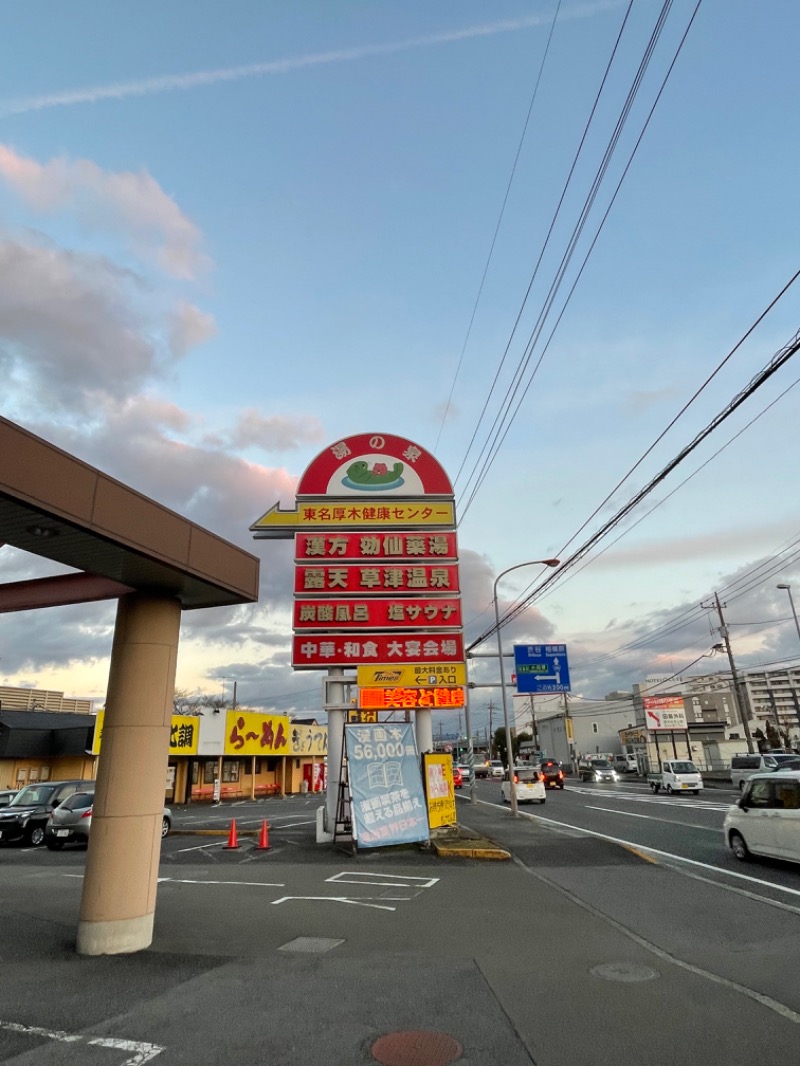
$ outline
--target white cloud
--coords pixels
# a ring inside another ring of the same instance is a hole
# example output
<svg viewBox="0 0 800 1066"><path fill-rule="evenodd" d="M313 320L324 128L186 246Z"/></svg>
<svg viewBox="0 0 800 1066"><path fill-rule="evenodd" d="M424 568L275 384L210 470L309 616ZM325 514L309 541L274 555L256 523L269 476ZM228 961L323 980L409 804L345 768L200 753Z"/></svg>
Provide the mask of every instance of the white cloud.
<svg viewBox="0 0 800 1066"><path fill-rule="evenodd" d="M212 338L217 332L216 324L212 316L204 312L192 304L185 301L180 301L170 316L171 321L169 343L170 349L177 358L185 355L188 350L201 344Z"/></svg>
<svg viewBox="0 0 800 1066"><path fill-rule="evenodd" d="M0 145L0 177L35 211L46 214L67 210L73 212L87 231L109 232L123 236L139 256L155 259L166 272L177 278L193 278L209 266L209 260L202 250L202 235L198 228L166 193L148 172L115 172L104 170L91 160L57 158L43 164L22 155L5 145Z"/></svg>
<svg viewBox="0 0 800 1066"><path fill-rule="evenodd" d="M282 415L264 415L253 409L247 409L241 415L231 433L231 445L236 448L258 447L269 451L292 450L307 444L321 443L324 437L324 429L319 420L313 417L302 416L290 418Z"/></svg>
<svg viewBox="0 0 800 1066"><path fill-rule="evenodd" d="M131 279L106 259L34 244L0 240L0 343L10 375L22 389L29 383L31 394L51 403L71 403L86 399L87 390L100 390L116 396L140 385L157 370L157 354L144 329L146 317L131 297Z"/></svg>

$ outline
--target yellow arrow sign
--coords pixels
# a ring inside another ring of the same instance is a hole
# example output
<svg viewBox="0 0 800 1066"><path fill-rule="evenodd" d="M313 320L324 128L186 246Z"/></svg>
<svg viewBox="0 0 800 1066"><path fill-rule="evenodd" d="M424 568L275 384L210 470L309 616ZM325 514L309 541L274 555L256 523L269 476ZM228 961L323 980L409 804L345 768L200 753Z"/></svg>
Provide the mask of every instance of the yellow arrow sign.
<svg viewBox="0 0 800 1066"><path fill-rule="evenodd" d="M303 503L291 510L283 510L277 503L249 527L259 539L267 537L288 538L296 532L322 531L332 529L344 529L451 528L455 525L454 502L447 500L423 499L415 501L354 499Z"/></svg>

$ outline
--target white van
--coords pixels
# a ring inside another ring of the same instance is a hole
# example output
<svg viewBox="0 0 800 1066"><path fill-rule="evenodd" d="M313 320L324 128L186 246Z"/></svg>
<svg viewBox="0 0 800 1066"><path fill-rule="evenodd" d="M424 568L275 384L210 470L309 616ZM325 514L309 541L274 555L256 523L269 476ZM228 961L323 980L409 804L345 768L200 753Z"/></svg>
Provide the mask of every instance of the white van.
<svg viewBox="0 0 800 1066"><path fill-rule="evenodd" d="M632 753L626 753L624 754L618 754L613 757L613 767L619 773L638 773L639 769L636 755Z"/></svg>
<svg viewBox="0 0 800 1066"><path fill-rule="evenodd" d="M757 774L773 772L779 769L781 764L799 757L790 753L744 753L733 756L731 762L731 780L733 785L741 791L746 783L753 775Z"/></svg>
<svg viewBox="0 0 800 1066"><path fill-rule="evenodd" d="M736 806L729 809L724 821L724 840L738 859L745 860L752 854L787 860L800 863L800 771L786 771L755 775L746 783L742 796Z"/></svg>

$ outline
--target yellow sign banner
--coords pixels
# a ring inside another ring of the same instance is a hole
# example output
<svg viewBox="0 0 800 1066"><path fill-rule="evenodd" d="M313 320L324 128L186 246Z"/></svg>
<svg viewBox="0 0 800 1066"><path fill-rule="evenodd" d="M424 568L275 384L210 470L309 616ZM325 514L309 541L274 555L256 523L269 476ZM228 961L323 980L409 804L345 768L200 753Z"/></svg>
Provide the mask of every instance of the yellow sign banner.
<svg viewBox="0 0 800 1066"><path fill-rule="evenodd" d="M288 716L264 714L246 711L228 711L226 715L226 728L224 750L224 755L244 755L267 756L291 754L291 728Z"/></svg>
<svg viewBox="0 0 800 1066"><path fill-rule="evenodd" d="M395 500L372 500L365 502L355 500L347 503L335 502L301 503L294 509L283 510L277 503L250 526L250 530L263 536L289 536L296 532L331 529L453 528L455 524L455 509L452 501L438 500L422 500L414 502Z"/></svg>
<svg viewBox="0 0 800 1066"><path fill-rule="evenodd" d="M174 715L171 717L169 755L196 755L198 750L200 716Z"/></svg>
<svg viewBox="0 0 800 1066"><path fill-rule="evenodd" d="M447 754L424 753L423 758L424 780L429 826L432 829L457 823L452 757Z"/></svg>
<svg viewBox="0 0 800 1066"><path fill-rule="evenodd" d="M465 686L467 683L465 663L434 663L357 666L357 683L360 688L380 687L389 688L404 687L421 688L432 687Z"/></svg>
<svg viewBox="0 0 800 1066"><path fill-rule="evenodd" d="M197 716L183 715L174 715L171 717L169 751L170 755L196 755L198 750L199 734L201 718ZM92 744L92 754L99 755L101 750L105 713L104 709L98 711L95 719Z"/></svg>
<svg viewBox="0 0 800 1066"><path fill-rule="evenodd" d="M307 755L323 756L327 754L327 741L328 735L327 726L321 725L312 725L291 723L291 754L296 756Z"/></svg>

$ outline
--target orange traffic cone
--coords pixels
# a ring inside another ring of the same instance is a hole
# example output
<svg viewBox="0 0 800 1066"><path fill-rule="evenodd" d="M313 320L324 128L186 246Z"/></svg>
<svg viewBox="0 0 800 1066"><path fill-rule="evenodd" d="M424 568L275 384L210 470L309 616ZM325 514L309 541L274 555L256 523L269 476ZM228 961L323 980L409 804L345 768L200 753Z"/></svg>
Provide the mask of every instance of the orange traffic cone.
<svg viewBox="0 0 800 1066"><path fill-rule="evenodd" d="M256 850L269 850L270 848L268 832L269 828L267 820L265 819L262 824L258 845Z"/></svg>
<svg viewBox="0 0 800 1066"><path fill-rule="evenodd" d="M235 819L231 821L230 831L227 845L225 846L224 850L230 850L239 848L236 825Z"/></svg>

